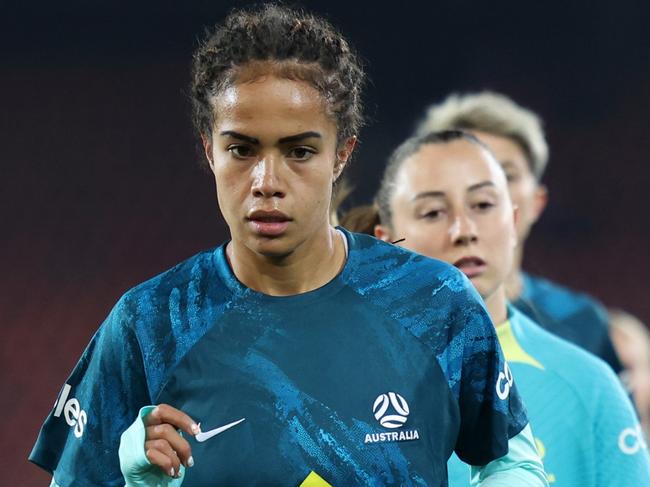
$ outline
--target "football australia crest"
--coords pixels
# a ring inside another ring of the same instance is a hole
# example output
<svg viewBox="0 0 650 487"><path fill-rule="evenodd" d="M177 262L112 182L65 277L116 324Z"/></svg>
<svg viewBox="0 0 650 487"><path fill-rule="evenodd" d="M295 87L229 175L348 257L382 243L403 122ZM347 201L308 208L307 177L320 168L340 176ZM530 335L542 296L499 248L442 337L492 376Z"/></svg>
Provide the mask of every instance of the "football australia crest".
<svg viewBox="0 0 650 487"><path fill-rule="evenodd" d="M366 434L364 443L408 441L420 439L417 429L411 430L401 429L405 425L411 412L408 404L404 397L395 392L388 392L379 395L375 400L372 407L374 418L378 421L381 426L390 430L395 430L400 429L401 431L384 431Z"/></svg>

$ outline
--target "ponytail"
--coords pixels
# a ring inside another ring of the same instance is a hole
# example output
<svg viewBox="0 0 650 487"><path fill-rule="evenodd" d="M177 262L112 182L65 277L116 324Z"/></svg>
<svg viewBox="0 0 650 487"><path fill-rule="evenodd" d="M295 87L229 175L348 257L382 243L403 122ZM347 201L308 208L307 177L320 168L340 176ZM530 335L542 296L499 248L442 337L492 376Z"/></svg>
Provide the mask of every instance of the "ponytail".
<svg viewBox="0 0 650 487"><path fill-rule="evenodd" d="M361 205L363 206L354 207L345 214L344 214L340 220L341 225L352 232L363 233L374 236L374 232L375 226L380 224L379 212L376 205Z"/></svg>

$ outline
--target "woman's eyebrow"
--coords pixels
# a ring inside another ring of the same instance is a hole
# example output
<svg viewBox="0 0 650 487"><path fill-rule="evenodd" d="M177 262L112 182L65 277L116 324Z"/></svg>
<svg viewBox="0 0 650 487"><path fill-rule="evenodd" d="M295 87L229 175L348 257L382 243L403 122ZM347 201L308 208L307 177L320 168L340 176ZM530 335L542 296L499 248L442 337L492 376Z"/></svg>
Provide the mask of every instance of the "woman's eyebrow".
<svg viewBox="0 0 650 487"><path fill-rule="evenodd" d="M445 193L442 191L425 191L427 192L422 192L415 195L412 199L412 201L415 201L420 199L432 197L435 198L441 198L445 196Z"/></svg>
<svg viewBox="0 0 650 487"><path fill-rule="evenodd" d="M468 191L475 191L479 189L481 189L485 187L495 187L495 184L491 181L484 181L479 183L472 185L468 188Z"/></svg>
<svg viewBox="0 0 650 487"><path fill-rule="evenodd" d="M413 202L420 199L429 198L441 198L445 197L445 192L441 191L424 191L426 192L421 192L415 195L412 199ZM475 191L487 187L495 187L495 184L491 181L485 181L471 185L467 190L468 192Z"/></svg>
<svg viewBox="0 0 650 487"><path fill-rule="evenodd" d="M321 134L317 132L313 131L306 131L298 134L280 138L278 141L281 144L302 140L308 138L322 138Z"/></svg>
<svg viewBox="0 0 650 487"><path fill-rule="evenodd" d="M309 138L322 138L321 134L317 132L313 131L307 131L301 133L280 138L278 141L279 144L283 144L303 140ZM220 132L220 136L227 136L248 142L254 145L259 145L260 143L258 139L253 137L248 136L235 131L227 130Z"/></svg>
<svg viewBox="0 0 650 487"><path fill-rule="evenodd" d="M220 132L221 137L222 136L227 136L248 142L254 145L259 145L259 140L253 137L247 136L234 131L227 130Z"/></svg>

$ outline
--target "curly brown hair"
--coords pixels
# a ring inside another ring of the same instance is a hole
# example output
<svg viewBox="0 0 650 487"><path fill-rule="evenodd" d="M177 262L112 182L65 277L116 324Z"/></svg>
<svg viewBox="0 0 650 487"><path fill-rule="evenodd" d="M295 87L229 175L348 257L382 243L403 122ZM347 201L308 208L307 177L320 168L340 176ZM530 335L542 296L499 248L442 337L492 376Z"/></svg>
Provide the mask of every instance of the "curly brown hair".
<svg viewBox="0 0 650 487"><path fill-rule="evenodd" d="M191 96L194 126L200 136L210 137L215 118L213 99L225 88L235 82L242 69L254 63L260 63L266 66L266 73L271 72L277 75L309 82L320 92L326 102L326 109L336 122L339 142L357 134L363 123L361 92L366 79L360 60L343 36L327 21L310 13L274 4L267 4L250 10L242 9L232 11L223 22L207 33L193 56L191 90Z"/></svg>

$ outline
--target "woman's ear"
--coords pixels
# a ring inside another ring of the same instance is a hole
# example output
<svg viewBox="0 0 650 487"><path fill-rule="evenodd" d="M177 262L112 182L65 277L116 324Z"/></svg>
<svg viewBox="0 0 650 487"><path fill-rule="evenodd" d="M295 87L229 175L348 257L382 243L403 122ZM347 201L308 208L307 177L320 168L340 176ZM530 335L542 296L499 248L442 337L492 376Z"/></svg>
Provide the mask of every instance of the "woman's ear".
<svg viewBox="0 0 650 487"><path fill-rule="evenodd" d="M548 190L546 186L540 183L537 187L535 191L534 197L534 201L535 221L537 221L546 207L548 203Z"/></svg>
<svg viewBox="0 0 650 487"><path fill-rule="evenodd" d="M343 171L355 148L357 140L357 136L353 136L346 139L343 143L339 145L336 155L337 156L336 161L334 165L334 181L336 181Z"/></svg>
<svg viewBox="0 0 650 487"><path fill-rule="evenodd" d="M375 225L374 232L375 237L383 241L391 243L391 234L388 228L381 224Z"/></svg>
<svg viewBox="0 0 650 487"><path fill-rule="evenodd" d="M516 228L521 216L520 215L520 211L518 206L514 205L513 206L513 231L512 229L513 237L512 236L513 240L512 244L515 248L518 242L518 238Z"/></svg>
<svg viewBox="0 0 650 487"><path fill-rule="evenodd" d="M212 141L212 137L205 134L201 134L202 145L204 149L204 153L211 169L213 170L213 159L212 161L213 154Z"/></svg>

